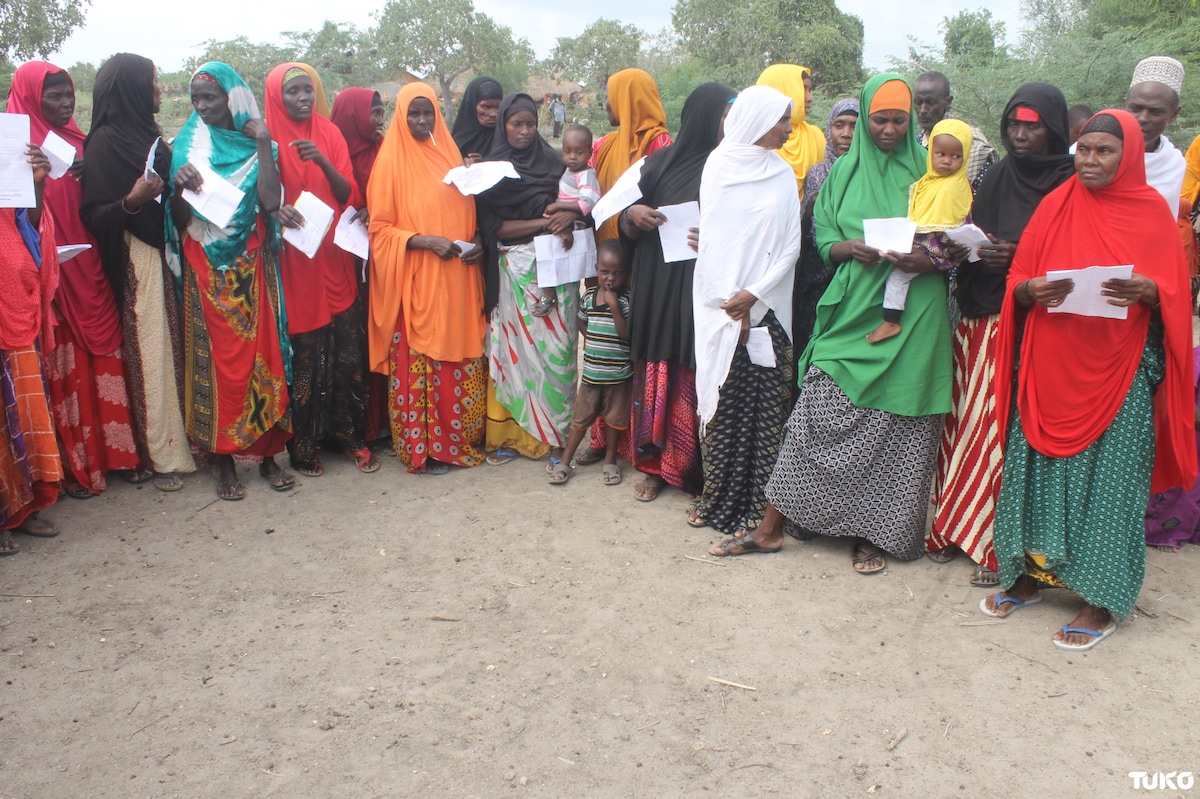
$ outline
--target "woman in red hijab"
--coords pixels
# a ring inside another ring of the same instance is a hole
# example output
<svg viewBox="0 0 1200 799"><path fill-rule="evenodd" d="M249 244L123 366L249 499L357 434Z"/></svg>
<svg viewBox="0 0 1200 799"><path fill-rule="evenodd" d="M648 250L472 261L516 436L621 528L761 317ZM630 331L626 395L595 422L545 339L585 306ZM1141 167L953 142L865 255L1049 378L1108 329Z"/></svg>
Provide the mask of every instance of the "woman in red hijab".
<svg viewBox="0 0 1200 799"><path fill-rule="evenodd" d="M980 602L985 615L1002 617L1041 600L1039 584L1068 588L1085 600L1084 608L1053 637L1056 647L1074 651L1088 650L1116 630L1116 621L1132 611L1143 581L1145 557L1143 515L1150 492L1191 485L1196 473L1190 292L1183 252L1172 216L1145 178L1143 136L1132 114L1110 109L1094 116L1082 129L1075 156L1076 174L1042 201L1021 237L1009 274L998 335L997 376L1017 375L1015 381L997 380L997 415L1008 432L995 528L995 548L1002 584L1009 587ZM1085 314L1070 308L1079 285L1071 279L1050 280L1046 272L1132 264L1131 279L1107 279L1100 291L1109 311L1121 310L1123 318Z"/></svg>
<svg viewBox="0 0 1200 799"><path fill-rule="evenodd" d="M83 193L76 168L59 178L46 181L45 209L53 219L56 246L87 244L93 247L62 263L60 284L54 298L54 313L61 321L56 334L56 347L43 353L49 382L57 431L63 452L67 494L80 499L99 493L106 487L106 473L111 470L131 470L131 481L150 479L151 472L140 472L125 381L126 372L122 357L122 330L117 301L100 259L98 244L79 217ZM77 168L81 164L85 136L74 121L75 96L73 82L66 71L46 62L35 61L19 66L13 77L6 111L30 116L32 142L41 146L51 130L75 148Z"/></svg>
<svg viewBox="0 0 1200 799"><path fill-rule="evenodd" d="M375 472L380 466L361 438L364 416L365 336L361 305L355 302L358 288L355 257L335 244L333 227L347 207L364 205L354 179L348 148L339 128L315 112L317 95L312 78L302 64L288 63L277 66L268 76L265 88L265 113L267 125L278 148L279 173L285 196L278 219L285 228L299 229L307 222L293 205L306 190L334 210L334 218L312 259L286 240L281 246L280 259L289 334L292 345L292 416L295 436L287 443L293 467L305 475L315 477L324 474L318 448L329 437L353 458L361 472Z"/></svg>

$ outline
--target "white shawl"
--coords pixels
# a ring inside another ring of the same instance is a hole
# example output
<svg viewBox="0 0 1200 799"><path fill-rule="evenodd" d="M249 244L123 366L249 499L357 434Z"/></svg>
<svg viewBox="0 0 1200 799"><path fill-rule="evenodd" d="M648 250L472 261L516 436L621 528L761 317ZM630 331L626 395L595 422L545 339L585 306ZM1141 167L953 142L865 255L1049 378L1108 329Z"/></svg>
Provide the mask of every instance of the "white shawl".
<svg viewBox="0 0 1200 799"><path fill-rule="evenodd" d="M1180 199L1187 166L1186 159L1166 136L1162 134L1157 151L1145 153L1145 162L1147 183L1161 194L1167 202L1173 218L1178 216Z"/></svg>
<svg viewBox="0 0 1200 799"><path fill-rule="evenodd" d="M701 432L716 413L720 389L727 377L742 325L719 307L743 288L758 298L750 314L751 325L758 325L770 309L790 337L791 325L793 276L801 245L800 205L794 173L790 165L777 153L754 144L788 112L791 100L770 87L752 86L739 93L725 120L725 137L708 158L702 174L699 200L701 237L693 281L697 401Z"/></svg>

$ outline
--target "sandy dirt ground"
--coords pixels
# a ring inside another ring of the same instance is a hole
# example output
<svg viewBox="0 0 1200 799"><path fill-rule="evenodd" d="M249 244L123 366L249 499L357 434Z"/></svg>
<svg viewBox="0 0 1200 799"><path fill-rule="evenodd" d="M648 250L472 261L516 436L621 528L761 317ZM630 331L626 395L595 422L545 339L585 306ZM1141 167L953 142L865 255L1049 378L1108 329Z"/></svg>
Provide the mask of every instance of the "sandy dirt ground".
<svg viewBox="0 0 1200 799"><path fill-rule="evenodd" d="M981 616L967 561L896 563L873 578L853 573L845 541L788 542L781 554L703 563L714 534L685 525L686 496L668 491L650 505L634 501L628 465L625 486L604 488L597 467L584 468L565 488L546 485L542 463L523 461L432 477L407 475L393 457L374 475L359 475L349 461L327 454L327 474L281 495L243 465L244 502L216 502L208 471L187 477L185 491L169 495L116 480L103 496L83 502L65 499L46 513L64 528L56 540L18 536L24 551L0 563L0 797L349 797L1136 797L1128 772L1200 771L1196 753L1199 551L1151 552L1136 615L1091 654L1067 654L1050 646L1051 632L1075 614L1076 602L1061 593L1000 623Z"/></svg>

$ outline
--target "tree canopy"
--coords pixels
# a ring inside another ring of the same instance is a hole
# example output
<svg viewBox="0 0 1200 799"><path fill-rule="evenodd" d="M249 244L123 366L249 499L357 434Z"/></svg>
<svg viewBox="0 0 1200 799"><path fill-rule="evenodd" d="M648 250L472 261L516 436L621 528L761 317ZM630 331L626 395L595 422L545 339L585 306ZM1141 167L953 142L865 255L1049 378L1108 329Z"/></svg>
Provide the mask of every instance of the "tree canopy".
<svg viewBox="0 0 1200 799"><path fill-rule="evenodd" d="M22 61L38 57L45 57L58 49L72 32L84 22L84 0L1 0L0 5L0 55Z"/></svg>
<svg viewBox="0 0 1200 799"><path fill-rule="evenodd" d="M602 89L609 76L618 71L639 65L639 58L644 34L637 26L608 19L599 19L587 26L578 37L559 37L552 53L542 68L550 74L557 74L598 91Z"/></svg>
<svg viewBox="0 0 1200 799"><path fill-rule="evenodd" d="M858 89L862 79L862 55L864 35L861 19L838 10L835 0L677 0L672 14L673 24L684 50L709 68L711 77L739 87L753 83L762 69L773 63L801 63L812 68L820 83L839 93Z"/></svg>
<svg viewBox="0 0 1200 799"><path fill-rule="evenodd" d="M466 73L496 72L506 66L511 69L506 86L524 82L523 76L518 82L511 73L512 66L527 75L533 52L526 39L514 39L510 28L497 24L490 16L476 11L471 0L388 0L378 18L378 24L371 32L381 65L389 71L408 70L432 83L447 110L452 106L452 83Z"/></svg>

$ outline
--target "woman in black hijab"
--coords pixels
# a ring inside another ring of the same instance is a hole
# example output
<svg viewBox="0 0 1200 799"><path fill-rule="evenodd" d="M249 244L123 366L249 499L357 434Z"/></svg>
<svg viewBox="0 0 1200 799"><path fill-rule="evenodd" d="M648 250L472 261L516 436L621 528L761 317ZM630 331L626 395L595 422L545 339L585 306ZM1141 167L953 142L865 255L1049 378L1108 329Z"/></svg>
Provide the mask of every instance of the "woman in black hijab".
<svg viewBox="0 0 1200 799"><path fill-rule="evenodd" d="M491 465L506 463L519 455L538 459L549 452L554 462L566 442L575 395L578 291L576 283L558 287L559 304L543 317L535 317L531 310L541 295L536 285L536 254L532 239L539 234L568 232L581 215L563 210L545 218L546 209L557 200L558 184L565 168L562 158L537 132L537 107L527 94L516 93L503 99L488 161L510 161L520 180L505 179L476 197L479 228L487 250L485 311L490 314L488 351L492 388L489 392L486 440Z"/></svg>
<svg viewBox="0 0 1200 799"><path fill-rule="evenodd" d="M937 512L927 544L931 560L947 562L961 549L976 563L970 584L991 589L998 585L997 563L993 549L994 512L1000 491L1002 431L995 413L994 382L1009 376L995 374L995 356L1000 309L1004 299L1008 271L1022 233L1043 198L1074 174L1074 159L1069 153L1068 107L1058 88L1042 82L1022 85L1007 103L1001 122L1001 137L1007 155L986 172L976 193L972 209L973 222L987 233L992 243L979 249L981 261L963 263L957 270L955 295L962 313L954 338L953 412L948 415L940 451L936 486Z"/></svg>
<svg viewBox="0 0 1200 799"><path fill-rule="evenodd" d="M451 133L466 164L486 159L495 135L500 104L504 95L500 84L493 78L482 76L471 80L465 91Z"/></svg>
<svg viewBox="0 0 1200 799"><path fill-rule="evenodd" d="M164 209L171 186L162 177L170 174L171 151L154 119L162 100L153 63L144 57L127 53L115 55L101 66L95 77L91 131L84 143L81 218L98 243L100 257L121 309L127 384L137 446L142 462L152 464L156 488L173 492L183 485L176 473L195 471L183 421L183 374L179 345L179 303L164 256Z"/></svg>
<svg viewBox="0 0 1200 799"><path fill-rule="evenodd" d="M645 501L653 500L665 485L672 485L691 495L700 494L702 483L696 421L695 362L692 289L695 260L666 264L657 228L666 220L659 207L698 201L701 175L707 158L720 141L721 124L736 91L721 83L707 83L694 90L684 103L678 139L672 145L648 156L639 181L642 199L621 213L619 228L623 244L632 249L632 303L629 323L631 356L634 361L632 439L627 457L646 476L635 488L635 498Z"/></svg>

